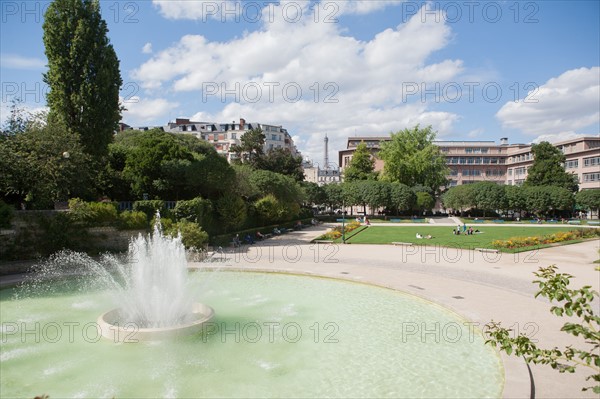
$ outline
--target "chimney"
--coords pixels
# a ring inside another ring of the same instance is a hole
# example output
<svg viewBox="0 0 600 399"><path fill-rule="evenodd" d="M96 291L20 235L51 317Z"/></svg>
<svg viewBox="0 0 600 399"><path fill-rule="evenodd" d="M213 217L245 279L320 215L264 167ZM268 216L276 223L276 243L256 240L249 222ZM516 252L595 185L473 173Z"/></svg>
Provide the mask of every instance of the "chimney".
<svg viewBox="0 0 600 399"><path fill-rule="evenodd" d="M176 118L176 125L186 124L190 123L190 120L188 119L180 118Z"/></svg>
<svg viewBox="0 0 600 399"><path fill-rule="evenodd" d="M240 130L244 130L245 123L246 123L245 119L241 118L240 119Z"/></svg>
<svg viewBox="0 0 600 399"><path fill-rule="evenodd" d="M501 138L500 141L500 145L508 145L508 138L504 137L505 138Z"/></svg>

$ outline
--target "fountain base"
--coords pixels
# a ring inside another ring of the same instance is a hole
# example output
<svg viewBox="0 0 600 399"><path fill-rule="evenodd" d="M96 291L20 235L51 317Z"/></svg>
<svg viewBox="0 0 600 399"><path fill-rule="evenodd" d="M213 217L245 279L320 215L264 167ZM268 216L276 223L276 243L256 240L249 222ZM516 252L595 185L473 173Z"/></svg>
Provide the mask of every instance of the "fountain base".
<svg viewBox="0 0 600 399"><path fill-rule="evenodd" d="M130 343L155 340L177 336L190 335L201 331L204 325L214 317L214 310L210 307L201 303L194 303L192 309L193 320L187 323L173 326L157 328L141 328L134 323L121 320L121 308L113 309L101 315L97 320L98 327L102 336L115 342L121 342Z"/></svg>

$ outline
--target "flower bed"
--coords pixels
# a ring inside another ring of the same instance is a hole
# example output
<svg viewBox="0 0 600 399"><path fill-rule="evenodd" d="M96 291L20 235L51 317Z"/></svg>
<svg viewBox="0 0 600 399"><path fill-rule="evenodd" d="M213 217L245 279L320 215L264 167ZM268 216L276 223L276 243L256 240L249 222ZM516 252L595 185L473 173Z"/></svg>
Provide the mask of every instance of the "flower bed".
<svg viewBox="0 0 600 399"><path fill-rule="evenodd" d="M501 248L512 249L557 243L562 242L595 237L600 236L600 230L596 229L579 229L577 230L563 232L559 232L542 236L518 237L512 237L506 240L496 240L491 243L494 248Z"/></svg>
<svg viewBox="0 0 600 399"><path fill-rule="evenodd" d="M336 226L336 227L324 234L315 239L317 240L334 240L339 239L342 235L342 226ZM347 234L356 229L362 226L360 222L353 221L346 224L344 229L346 234Z"/></svg>

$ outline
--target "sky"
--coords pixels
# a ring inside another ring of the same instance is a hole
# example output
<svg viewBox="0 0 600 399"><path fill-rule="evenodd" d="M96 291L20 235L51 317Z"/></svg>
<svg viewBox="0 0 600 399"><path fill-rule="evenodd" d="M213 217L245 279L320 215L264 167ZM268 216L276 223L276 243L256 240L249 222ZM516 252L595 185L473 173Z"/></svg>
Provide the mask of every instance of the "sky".
<svg viewBox="0 0 600 399"><path fill-rule="evenodd" d="M583 135L596 137L600 131L600 1L356 1L193 1L195 0L100 1L103 18L108 23L110 41L118 55L123 82L121 100L126 109L121 120L131 126L160 126L179 117L200 121L230 122L242 118L250 122L284 126L293 137L304 157L323 163L323 136L329 136L329 160L337 160L337 151L345 148L348 136L382 136L417 125L433 127L439 140L493 140L508 137L510 143L553 142ZM44 109L47 90L42 78L47 63L43 43L43 16L49 1L1 1L0 41L1 121L5 122L12 99L20 98L30 110Z"/></svg>

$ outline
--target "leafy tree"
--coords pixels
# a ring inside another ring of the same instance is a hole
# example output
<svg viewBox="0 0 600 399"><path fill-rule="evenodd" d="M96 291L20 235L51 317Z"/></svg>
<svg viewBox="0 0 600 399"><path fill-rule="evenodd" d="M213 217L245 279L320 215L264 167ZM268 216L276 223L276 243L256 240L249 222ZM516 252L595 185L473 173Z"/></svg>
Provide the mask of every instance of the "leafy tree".
<svg viewBox="0 0 600 399"><path fill-rule="evenodd" d="M225 231L232 231L238 229L245 223L247 216L247 208L242 198L234 195L228 195L224 196L216 202L216 209L219 215L219 219L222 223Z"/></svg>
<svg viewBox="0 0 600 399"><path fill-rule="evenodd" d="M44 81L50 88L47 98L47 103L50 109L49 122L63 124L70 132L78 134L86 152L96 157L105 156L120 119L119 90L122 82L119 70L119 61L107 36L108 30L107 25L101 16L99 0L54 0L47 9L43 26L45 51L48 61L48 70L44 75Z"/></svg>
<svg viewBox="0 0 600 399"><path fill-rule="evenodd" d="M571 318L564 324L561 330L570 335L583 338L587 347L583 348L577 348L569 346L562 350L558 348L548 349L541 349L528 337L522 333L515 337L510 330L502 327L501 323L492 321L485 326L485 333L489 339L485 342L509 354L524 358L527 363L546 364L562 373L567 372L572 373L581 368L589 368L593 374L586 377L586 381L591 380L596 384L590 387L583 387L583 392L591 388L595 394L600 394L600 316L596 313L599 307L593 302L598 300L599 294L588 285L575 290L568 287L573 276L568 274L556 273L557 267L553 265L546 268L541 268L534 275L539 279L533 282L539 284L539 290L534 297L542 296L557 304L550 308L551 313L559 317L567 316Z"/></svg>
<svg viewBox="0 0 600 399"><path fill-rule="evenodd" d="M348 166L344 169L344 181L349 182L360 180L372 180L376 179L377 175L374 171L374 167L375 161L371 153L364 142L361 142L357 147Z"/></svg>
<svg viewBox="0 0 600 399"><path fill-rule="evenodd" d="M574 201L572 193L568 190L564 188L553 186L530 186L528 187L524 187L523 193L527 210L534 213L538 216L546 215L553 210L567 210L571 209Z"/></svg>
<svg viewBox="0 0 600 399"><path fill-rule="evenodd" d="M240 140L241 144L232 146L230 150L236 155L236 161L240 163L246 163L255 166L258 159L264 155L264 146L266 138L261 128L255 128L246 132L242 135Z"/></svg>
<svg viewBox="0 0 600 399"><path fill-rule="evenodd" d="M543 141L537 144L532 145L531 150L534 156L534 160L532 165L528 170L527 178L524 184L526 186L555 186L562 187L573 192L578 191L578 183L576 175L566 172L563 167L565 160L565 156L559 149L548 142Z"/></svg>
<svg viewBox="0 0 600 399"><path fill-rule="evenodd" d="M425 192L417 192L416 195L416 199L415 206L416 210L423 211L431 210L435 204L435 201L433 197L429 193Z"/></svg>
<svg viewBox="0 0 600 399"><path fill-rule="evenodd" d="M196 223L201 226L210 233L213 229L213 207L211 201L200 197L198 197L191 200L186 200L178 201L172 213L178 221L185 220Z"/></svg>
<svg viewBox="0 0 600 399"><path fill-rule="evenodd" d="M463 185L457 186L450 188L447 192L443 194L442 198L442 202L445 208L451 209L455 211L460 211L461 216L463 215L465 210L473 206L474 206L475 202L473 192L473 188L471 184Z"/></svg>
<svg viewBox="0 0 600 399"><path fill-rule="evenodd" d="M251 176L255 171L252 167L248 165L238 164L233 164L232 167L234 171L235 175L233 190L233 192L240 196L246 200L251 199L255 199L259 197L259 191L255 184L251 180Z"/></svg>
<svg viewBox="0 0 600 399"><path fill-rule="evenodd" d="M505 195L506 199L506 205L508 209L515 211L520 211L526 207L526 204L524 194L524 190L522 186L515 186L512 185L508 186L504 186Z"/></svg>
<svg viewBox="0 0 600 399"><path fill-rule="evenodd" d="M90 184L90 158L84 151L79 141L79 137L56 125L49 125L42 128L29 128L25 132L12 136L0 136L0 194L10 202L17 203L26 203L28 207L40 209L52 208L54 202L67 200L71 194L78 195L90 195L85 190Z"/></svg>
<svg viewBox="0 0 600 399"><path fill-rule="evenodd" d="M286 218L287 209L274 195L270 194L258 200L254 203L254 207L261 220L264 224L269 224L283 220Z"/></svg>
<svg viewBox="0 0 600 399"><path fill-rule="evenodd" d="M303 182L302 186L306 195L306 202L311 205L318 205L323 204L327 202L327 195L324 188L313 182Z"/></svg>
<svg viewBox="0 0 600 399"><path fill-rule="evenodd" d="M343 184L328 184L322 187L324 191L326 196L326 202L329 206L331 210L342 205L344 200Z"/></svg>
<svg viewBox="0 0 600 399"><path fill-rule="evenodd" d="M258 169L267 170L289 176L299 182L304 180L304 172L302 166L302 157L298 156L293 156L289 149L279 148L275 148L268 151L263 155L256 158L256 166Z"/></svg>
<svg viewBox="0 0 600 399"><path fill-rule="evenodd" d="M275 196L279 200L285 203L302 203L304 198L304 193L299 184L292 178L281 174L263 170L255 170L250 176L250 182L257 188L258 192L261 197L271 194Z"/></svg>
<svg viewBox="0 0 600 399"><path fill-rule="evenodd" d="M446 177L448 173L445 156L440 151L439 147L432 143L437 134L432 131L431 126L421 129L418 125L411 129L405 129L396 133L392 133L390 141L382 143L381 149L378 155L385 163L382 178L389 181L396 181L411 186L422 185L430 188L433 192L437 192L448 183Z"/></svg>
<svg viewBox="0 0 600 399"><path fill-rule="evenodd" d="M472 184L473 195L477 208L484 210L484 217L486 209L492 211L506 208L507 201L504 187L493 182L485 181Z"/></svg>
<svg viewBox="0 0 600 399"><path fill-rule="evenodd" d="M416 200L416 195L413 190L407 186L401 183L397 182L390 183L390 201L388 205L391 209L395 210L396 215L401 211L407 210L411 209Z"/></svg>
<svg viewBox="0 0 600 399"><path fill-rule="evenodd" d="M26 110L21 99L17 98L13 98L11 101L9 116L2 129L0 135L8 136L18 134L34 128L41 129L46 123L46 118L47 116L45 111L35 112L33 113Z"/></svg>
<svg viewBox="0 0 600 399"><path fill-rule="evenodd" d="M579 206L585 209L595 210L597 215L600 215L600 189L592 189L590 190L585 190L581 191L576 194L576 201Z"/></svg>

